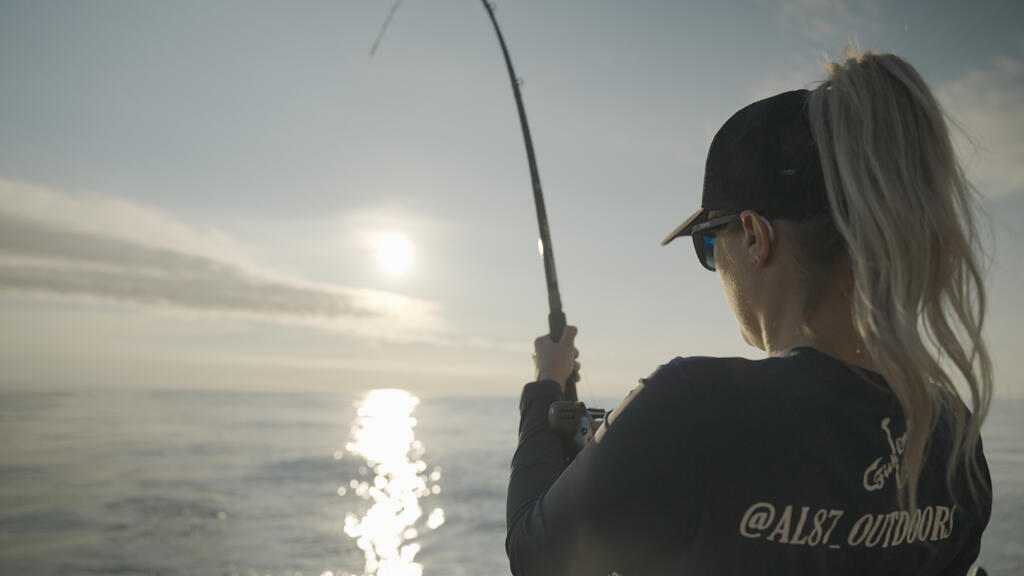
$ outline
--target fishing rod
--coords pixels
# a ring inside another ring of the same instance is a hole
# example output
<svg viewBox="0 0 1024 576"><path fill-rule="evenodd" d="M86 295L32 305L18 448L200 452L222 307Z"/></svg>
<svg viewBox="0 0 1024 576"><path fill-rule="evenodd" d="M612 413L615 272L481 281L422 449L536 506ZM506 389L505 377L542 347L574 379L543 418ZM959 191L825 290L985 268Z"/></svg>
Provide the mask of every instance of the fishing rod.
<svg viewBox="0 0 1024 576"><path fill-rule="evenodd" d="M550 312L548 318L549 334L553 341L558 342L562 337L566 324L566 318L564 314L557 280L548 222L534 150L520 89L521 82L515 74L508 50L490 2L486 0L481 0L491 20L501 47L510 79L517 107L528 159L540 236L541 250L544 264ZM571 375L565 385L565 398L571 401L578 400L575 382Z"/></svg>
<svg viewBox="0 0 1024 576"><path fill-rule="evenodd" d="M557 343L563 335L566 324L556 274L549 227L534 150L520 89L521 82L515 73L507 47L494 13L493 5L487 0L481 0L491 20L500 44L511 83L522 130L529 166L540 236L541 250L544 264L549 306L549 336ZM605 413L602 409L588 408L578 398L574 375L570 375L564 387L565 400L555 402L549 407L548 416L549 427L563 439L563 451L566 461L571 461L593 436Z"/></svg>
<svg viewBox="0 0 1024 576"><path fill-rule="evenodd" d="M507 47L494 13L494 8L488 0L481 1L489 16L500 44L511 83L522 130L530 172L540 236L540 246L544 264L549 306L549 336L557 343L563 335L566 325L556 274L549 227L534 150L520 89L521 82L515 73ZM591 438L606 414L605 410L587 407L579 401L574 375L570 375L564 387L565 400L554 402L549 408L548 417L549 427L563 439L563 452L567 461L572 460ZM374 55L402 0L396 0L391 9L370 51L370 58Z"/></svg>

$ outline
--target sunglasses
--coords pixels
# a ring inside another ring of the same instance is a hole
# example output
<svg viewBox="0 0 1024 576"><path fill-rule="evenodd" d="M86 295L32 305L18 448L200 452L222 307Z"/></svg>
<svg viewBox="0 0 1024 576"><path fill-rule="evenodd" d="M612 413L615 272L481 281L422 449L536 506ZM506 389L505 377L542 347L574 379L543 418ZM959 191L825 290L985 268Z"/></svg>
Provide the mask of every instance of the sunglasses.
<svg viewBox="0 0 1024 576"><path fill-rule="evenodd" d="M690 230L698 259L703 266L710 271L715 271L715 233L735 221L741 220L741 214L732 214L713 218L696 225Z"/></svg>

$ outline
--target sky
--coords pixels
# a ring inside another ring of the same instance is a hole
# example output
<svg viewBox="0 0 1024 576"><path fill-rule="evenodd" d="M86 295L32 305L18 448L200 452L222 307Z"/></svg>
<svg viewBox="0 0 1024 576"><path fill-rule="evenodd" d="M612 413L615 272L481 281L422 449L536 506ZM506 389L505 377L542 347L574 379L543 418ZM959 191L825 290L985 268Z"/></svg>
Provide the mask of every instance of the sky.
<svg viewBox="0 0 1024 576"><path fill-rule="evenodd" d="M391 0L314 2L42 2L1 0L0 5L0 362L0 387L336 388L340 390L397 387L428 395L514 395L533 376L532 341L547 330L547 302L530 181L515 105L497 40L482 5L472 0L408 0L400 6L373 58L368 53L392 5ZM740 107L778 92L816 85L847 42L900 55L919 69L958 126L957 145L986 212L989 306L985 335L996 366L996 395L1024 396L1024 362L1019 337L1024 296L1024 7L1018 2L847 2L839 0L753 0L746 2L630 2L501 0L496 9L522 88L544 189L565 313L580 330L581 396L622 398L639 379L677 355L764 356L743 343L716 277L699 266L689 242L658 246L665 234L698 208L706 149L719 126Z"/></svg>

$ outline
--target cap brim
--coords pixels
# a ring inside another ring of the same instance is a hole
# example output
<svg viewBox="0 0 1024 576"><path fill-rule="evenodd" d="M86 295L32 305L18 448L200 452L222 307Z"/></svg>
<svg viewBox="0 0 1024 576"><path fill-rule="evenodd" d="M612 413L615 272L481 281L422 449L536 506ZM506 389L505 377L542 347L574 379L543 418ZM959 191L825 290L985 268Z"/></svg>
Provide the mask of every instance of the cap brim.
<svg viewBox="0 0 1024 576"><path fill-rule="evenodd" d="M662 246L666 245L676 238L690 235L693 226L707 219L708 210L704 208L701 208L681 224L666 237L661 243Z"/></svg>

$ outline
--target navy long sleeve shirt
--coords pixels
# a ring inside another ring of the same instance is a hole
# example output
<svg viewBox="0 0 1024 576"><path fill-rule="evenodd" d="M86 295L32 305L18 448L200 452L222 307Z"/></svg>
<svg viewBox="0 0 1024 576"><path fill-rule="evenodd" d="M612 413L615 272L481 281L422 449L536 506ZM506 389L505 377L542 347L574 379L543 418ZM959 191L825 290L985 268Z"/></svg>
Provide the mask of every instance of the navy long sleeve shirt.
<svg viewBox="0 0 1024 576"><path fill-rule="evenodd" d="M945 487L945 458L949 449L943 415L931 440L931 452L921 476L918 511L909 514L897 505L900 460L906 435L901 409L880 375L865 371L854 372L847 365L812 348L796 348L790 355L759 360L678 357L639 383L569 466L565 466L559 438L546 427L549 403L563 398L559 385L549 380L527 384L522 393L519 444L513 459L507 502L507 550L514 575L781 574L965 574L978 555L981 535L990 514L990 499L972 500L962 474L954 482L954 499ZM977 453L987 489L991 484L980 444Z"/></svg>

